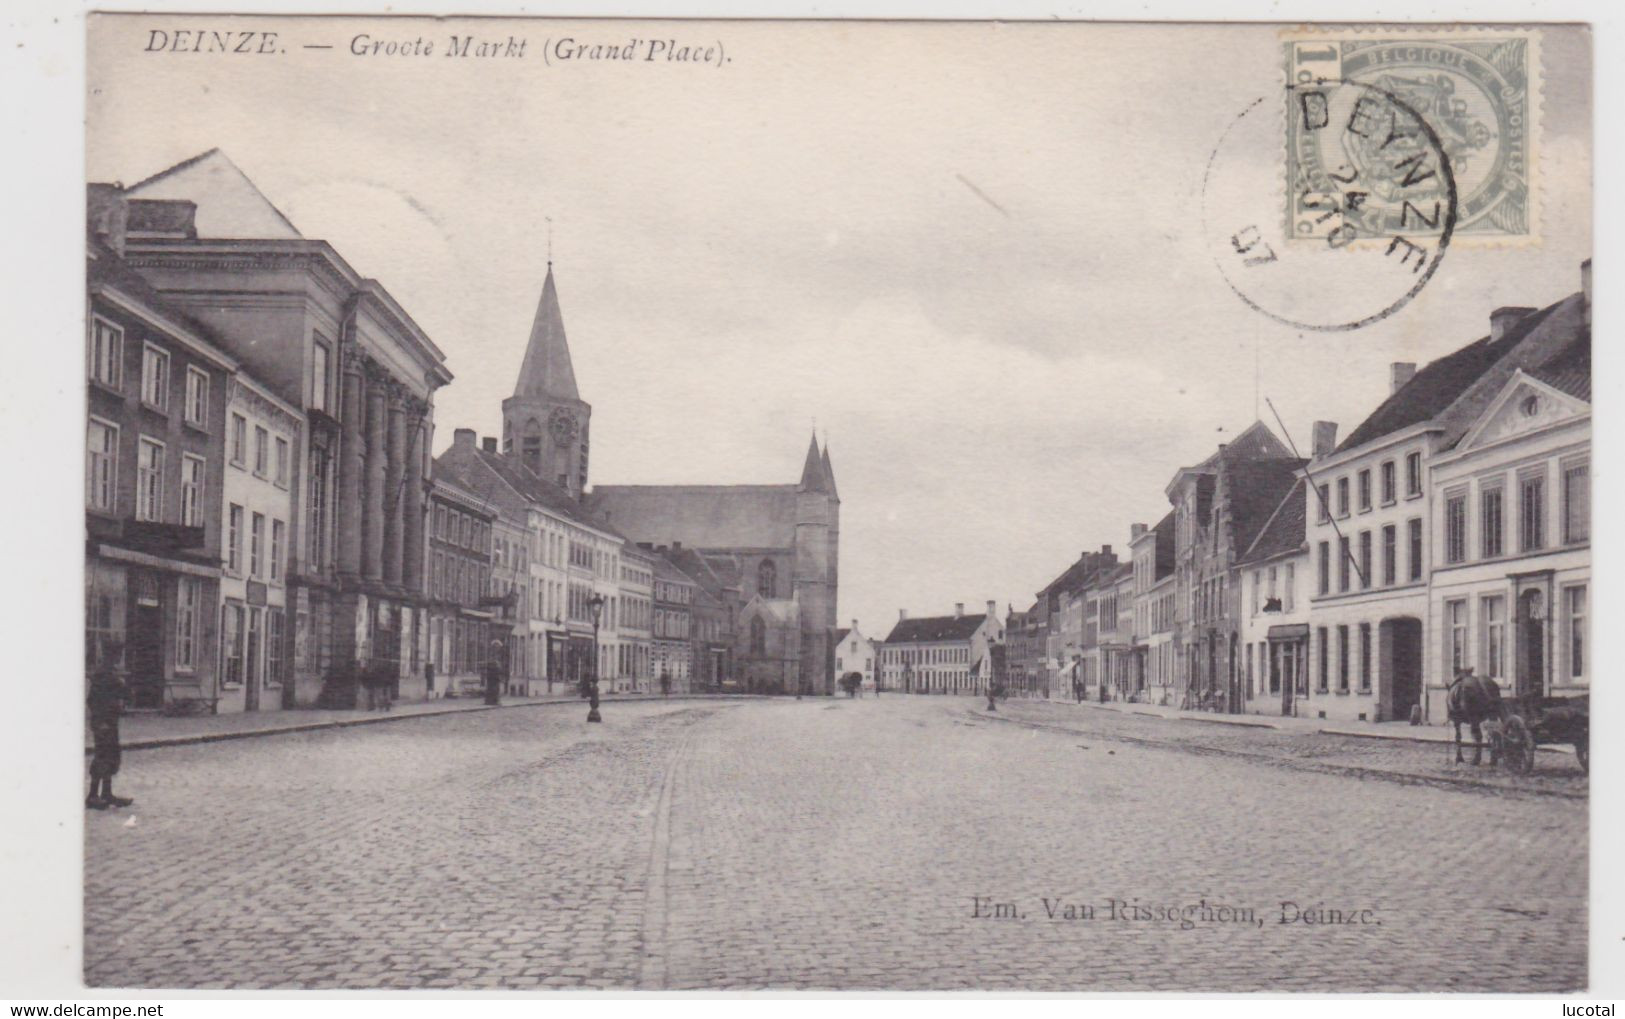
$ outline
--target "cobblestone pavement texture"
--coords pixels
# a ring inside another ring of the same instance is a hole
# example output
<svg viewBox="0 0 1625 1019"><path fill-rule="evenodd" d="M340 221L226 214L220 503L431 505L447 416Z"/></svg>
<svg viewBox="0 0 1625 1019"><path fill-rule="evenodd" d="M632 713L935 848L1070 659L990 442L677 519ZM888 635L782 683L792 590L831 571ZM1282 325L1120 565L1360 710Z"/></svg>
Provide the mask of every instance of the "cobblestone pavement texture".
<svg viewBox="0 0 1625 1019"><path fill-rule="evenodd" d="M1574 799L1370 780L1176 744L1194 727L1207 739L1257 739L1258 732L1155 719L1090 718L1058 705L1019 705L992 722L967 699L890 699L618 704L599 727L566 710L484 712L127 754L120 784L135 808L87 814L85 980L95 986L213 987L1191 990L1564 991L1586 983L1586 803ZM1207 904L1253 910L1250 922L1113 919L1109 899L1145 908ZM1280 924L1282 899L1305 909L1371 910L1368 924ZM1044 899L1092 907L1092 920L1049 920ZM1120 725L1115 739L1073 725Z"/></svg>

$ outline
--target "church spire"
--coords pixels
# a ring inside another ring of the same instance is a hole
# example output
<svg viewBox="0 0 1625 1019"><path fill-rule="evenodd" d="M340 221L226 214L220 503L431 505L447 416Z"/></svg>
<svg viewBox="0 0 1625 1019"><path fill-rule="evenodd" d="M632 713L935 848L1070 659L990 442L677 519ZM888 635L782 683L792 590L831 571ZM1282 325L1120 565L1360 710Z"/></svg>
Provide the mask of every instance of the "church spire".
<svg viewBox="0 0 1625 1019"><path fill-rule="evenodd" d="M829 488L817 439L815 432L809 445L800 482L798 486L799 491L808 492L827 493Z"/></svg>
<svg viewBox="0 0 1625 1019"><path fill-rule="evenodd" d="M542 396L572 400L580 400L577 388L557 295L550 259L540 301L536 313L514 396Z"/></svg>
<svg viewBox="0 0 1625 1019"><path fill-rule="evenodd" d="M821 457L821 464L830 496L838 497L838 491L831 463L826 432L826 438Z"/></svg>

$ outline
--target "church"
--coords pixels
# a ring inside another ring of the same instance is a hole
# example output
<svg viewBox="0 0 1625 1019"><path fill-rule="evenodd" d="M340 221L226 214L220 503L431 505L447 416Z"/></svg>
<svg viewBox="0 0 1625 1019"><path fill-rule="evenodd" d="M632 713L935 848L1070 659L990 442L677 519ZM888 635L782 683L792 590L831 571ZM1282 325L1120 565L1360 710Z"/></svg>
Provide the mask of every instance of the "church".
<svg viewBox="0 0 1625 1019"><path fill-rule="evenodd" d="M581 502L588 513L636 543L686 550L698 555L723 584L723 598L733 616L732 679L747 689L765 692L833 694L833 661L837 606L840 502L827 446L820 448L816 435L810 440L799 479L795 483L762 485L589 485L590 422L592 409L578 391L552 268L550 263L514 393L502 403L502 448L540 477L554 482Z"/></svg>

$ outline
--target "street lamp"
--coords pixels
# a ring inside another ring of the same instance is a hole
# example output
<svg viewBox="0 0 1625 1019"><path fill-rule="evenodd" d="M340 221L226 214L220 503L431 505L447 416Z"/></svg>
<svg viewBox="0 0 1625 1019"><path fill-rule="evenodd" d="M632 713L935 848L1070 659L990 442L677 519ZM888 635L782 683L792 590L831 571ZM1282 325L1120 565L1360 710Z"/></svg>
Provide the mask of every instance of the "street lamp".
<svg viewBox="0 0 1625 1019"><path fill-rule="evenodd" d="M594 651L591 657L589 690L590 708L587 718L588 723L600 723L598 678L599 664L599 627L605 599L601 594L595 591L587 602L593 626L593 641Z"/></svg>

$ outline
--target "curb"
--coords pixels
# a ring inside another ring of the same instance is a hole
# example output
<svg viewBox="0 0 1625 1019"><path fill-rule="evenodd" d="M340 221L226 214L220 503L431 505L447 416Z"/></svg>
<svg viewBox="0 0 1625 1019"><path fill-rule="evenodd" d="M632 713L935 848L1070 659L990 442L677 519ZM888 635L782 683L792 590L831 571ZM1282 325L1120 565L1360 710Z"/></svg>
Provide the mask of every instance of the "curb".
<svg viewBox="0 0 1625 1019"><path fill-rule="evenodd" d="M1453 744L1453 738L1436 738L1407 735L1396 733L1385 733L1329 728L1316 729L1317 734L1331 735L1364 739L1383 740L1449 746ZM1574 751L1571 745L1537 745L1535 750L1540 751L1572 755ZM1464 741L1463 747L1468 749L1472 744Z"/></svg>
<svg viewBox="0 0 1625 1019"><path fill-rule="evenodd" d="M376 717L327 720L250 730L218 732L144 738L120 743L120 752L204 744L251 738L276 736L411 720L516 708L571 706L585 704L585 700L560 698L552 700L535 700L516 703L402 713L398 714L385 713ZM775 699L764 695L740 694L681 694L668 696L640 695L600 699L602 704L681 700L762 700ZM85 746L85 756L93 754L93 747Z"/></svg>

